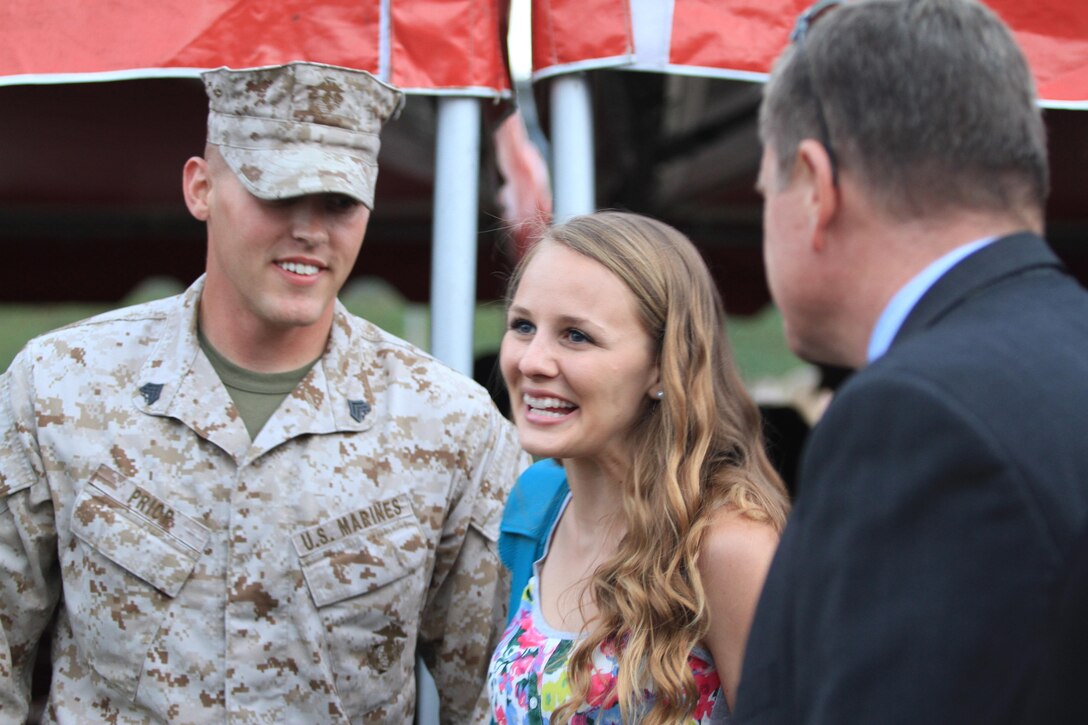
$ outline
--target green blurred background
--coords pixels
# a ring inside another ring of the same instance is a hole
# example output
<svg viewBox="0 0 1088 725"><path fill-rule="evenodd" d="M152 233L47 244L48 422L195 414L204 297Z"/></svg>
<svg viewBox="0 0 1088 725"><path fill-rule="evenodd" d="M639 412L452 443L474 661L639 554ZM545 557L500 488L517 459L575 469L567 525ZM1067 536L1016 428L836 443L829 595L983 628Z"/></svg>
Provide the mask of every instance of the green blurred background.
<svg viewBox="0 0 1088 725"><path fill-rule="evenodd" d="M184 287L173 279L154 278L146 280L116 305L100 304L0 304L0 369L6 369L17 352L31 338L47 331L110 309L160 298L182 291ZM729 332L739 366L746 381L751 385L762 384L766 381L793 375L806 366L788 351L783 341L780 314L769 306L757 315L731 318ZM395 334L427 349L429 337L429 311L426 305L407 302L392 286L377 278L361 278L349 282L340 296L346 308ZM478 305L475 318L474 353L478 356L497 350L504 330L504 317L501 301Z"/></svg>

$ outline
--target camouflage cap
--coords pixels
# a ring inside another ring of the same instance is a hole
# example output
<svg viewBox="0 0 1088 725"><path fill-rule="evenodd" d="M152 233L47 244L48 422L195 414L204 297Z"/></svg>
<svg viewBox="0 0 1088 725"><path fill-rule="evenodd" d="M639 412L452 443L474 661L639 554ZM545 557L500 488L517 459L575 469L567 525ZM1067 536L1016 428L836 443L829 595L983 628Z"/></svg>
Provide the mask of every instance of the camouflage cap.
<svg viewBox="0 0 1088 725"><path fill-rule="evenodd" d="M220 68L202 74L209 101L208 142L218 146L220 153L245 187L254 195L263 199L277 199L327 192L347 194L373 209L381 126L403 106L403 92L364 71L308 62L294 62L283 65L245 69Z"/></svg>

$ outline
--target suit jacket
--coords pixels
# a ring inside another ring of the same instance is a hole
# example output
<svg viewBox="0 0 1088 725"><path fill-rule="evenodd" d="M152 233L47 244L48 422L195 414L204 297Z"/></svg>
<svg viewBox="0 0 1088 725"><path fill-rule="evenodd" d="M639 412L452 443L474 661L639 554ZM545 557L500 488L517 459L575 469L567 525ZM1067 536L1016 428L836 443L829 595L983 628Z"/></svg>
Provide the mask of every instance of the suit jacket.
<svg viewBox="0 0 1088 725"><path fill-rule="evenodd" d="M1075 552L1062 593L1054 609L1041 663L1034 676L1034 684L1030 687L1025 711L1021 720L1022 725L1083 725L1088 722L1088 700L1083 692L1088 681L1088 527L1075 546Z"/></svg>
<svg viewBox="0 0 1088 725"><path fill-rule="evenodd" d="M1088 507L1088 296L1035 234L1017 234L994 242L955 265L918 301L886 355L851 377L814 430L802 462L800 493L768 576L748 642L734 722L749 724L1016 723L1038 662L1045 630Z"/></svg>

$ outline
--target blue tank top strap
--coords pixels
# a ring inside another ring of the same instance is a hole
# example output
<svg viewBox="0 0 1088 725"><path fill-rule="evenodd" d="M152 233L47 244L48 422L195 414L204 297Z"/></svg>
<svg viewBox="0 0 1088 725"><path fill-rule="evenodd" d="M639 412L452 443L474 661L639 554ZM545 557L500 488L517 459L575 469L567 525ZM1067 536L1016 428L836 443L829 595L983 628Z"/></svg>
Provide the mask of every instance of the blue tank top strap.
<svg viewBox="0 0 1088 725"><path fill-rule="evenodd" d="M500 527L499 552L502 562L511 572L512 582L508 611L508 623L516 612L523 592L532 574L534 562L543 555L548 535L569 491L565 472L561 464L554 459L545 459L531 465L518 479L506 503Z"/></svg>

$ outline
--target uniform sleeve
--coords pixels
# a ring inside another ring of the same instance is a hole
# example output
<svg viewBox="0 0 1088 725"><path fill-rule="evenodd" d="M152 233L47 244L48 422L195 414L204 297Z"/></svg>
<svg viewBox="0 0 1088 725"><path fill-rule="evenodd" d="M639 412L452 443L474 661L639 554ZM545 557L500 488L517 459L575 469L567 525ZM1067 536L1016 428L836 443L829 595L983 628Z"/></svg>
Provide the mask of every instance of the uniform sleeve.
<svg viewBox="0 0 1088 725"><path fill-rule="evenodd" d="M500 562L497 546L499 527L504 503L514 482L531 461L518 445L513 427L491 406L483 420L483 435L473 437L480 443L468 453L468 484L447 519L436 560L431 590L422 618L419 648L437 686L443 723L489 722L487 711L486 672L491 655L503 631L510 576Z"/></svg>
<svg viewBox="0 0 1088 725"><path fill-rule="evenodd" d="M56 605L60 588L56 562L55 531L52 506L35 437L36 423L31 398L25 350L0 378L0 713L4 721L23 721L26 717L29 703L30 681L39 639Z"/></svg>
<svg viewBox="0 0 1088 725"><path fill-rule="evenodd" d="M748 644L736 715L738 724L803 723L808 725L850 723L989 722L983 713L1012 707L1018 658L1029 650L1047 613L1044 591L1058 561L1057 550L1035 507L1025 473L1015 467L985 423L955 401L954 396L922 380L900 379L848 387L817 427L804 460L801 492L769 574Z"/></svg>

